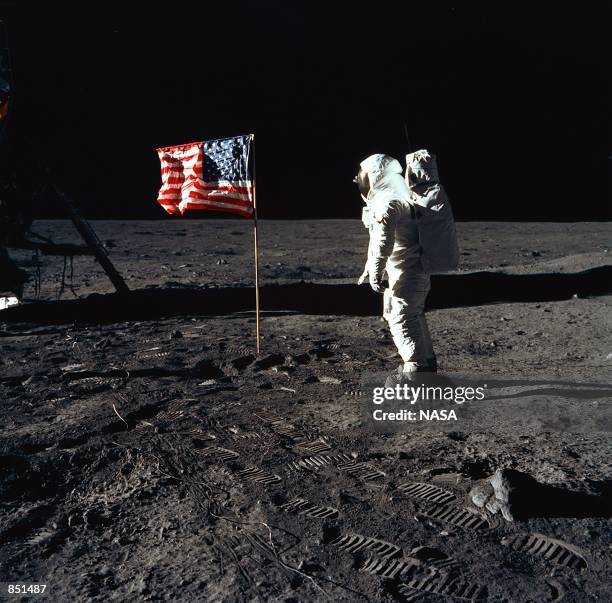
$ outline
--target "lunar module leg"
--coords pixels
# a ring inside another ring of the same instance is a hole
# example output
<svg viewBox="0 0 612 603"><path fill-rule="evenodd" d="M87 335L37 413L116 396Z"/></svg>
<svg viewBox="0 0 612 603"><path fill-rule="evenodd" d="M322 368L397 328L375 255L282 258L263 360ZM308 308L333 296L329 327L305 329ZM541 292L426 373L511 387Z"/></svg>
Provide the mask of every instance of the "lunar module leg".
<svg viewBox="0 0 612 603"><path fill-rule="evenodd" d="M91 226L80 214L74 205L61 190L54 186L55 191L60 200L67 210L70 217L75 227L107 275L118 292L126 292L130 290L124 280L112 263L104 247Z"/></svg>

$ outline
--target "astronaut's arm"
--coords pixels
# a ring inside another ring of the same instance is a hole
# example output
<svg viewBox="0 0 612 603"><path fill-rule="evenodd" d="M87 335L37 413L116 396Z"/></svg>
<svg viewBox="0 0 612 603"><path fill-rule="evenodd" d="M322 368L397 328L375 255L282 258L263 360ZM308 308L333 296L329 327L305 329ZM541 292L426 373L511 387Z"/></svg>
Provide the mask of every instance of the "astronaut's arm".
<svg viewBox="0 0 612 603"><path fill-rule="evenodd" d="M367 205L362 208L362 222L365 228L369 230L373 220L372 211Z"/></svg>
<svg viewBox="0 0 612 603"><path fill-rule="evenodd" d="M368 261L368 269L370 276L370 281L380 285L386 266L387 260L392 253L395 242L395 233L399 210L396 203L390 202L381 214L375 217L372 228L370 232L370 244L371 250Z"/></svg>
<svg viewBox="0 0 612 603"><path fill-rule="evenodd" d="M363 272L358 280L358 285L362 285L368 280L370 259L372 255L372 237L370 236L368 244L367 256Z"/></svg>

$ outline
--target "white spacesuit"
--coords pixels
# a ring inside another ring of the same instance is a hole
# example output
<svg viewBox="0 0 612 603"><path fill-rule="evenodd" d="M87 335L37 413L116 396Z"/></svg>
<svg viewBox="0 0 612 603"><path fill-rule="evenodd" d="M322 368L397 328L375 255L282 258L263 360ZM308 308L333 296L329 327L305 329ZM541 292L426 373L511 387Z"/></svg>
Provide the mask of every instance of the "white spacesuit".
<svg viewBox="0 0 612 603"><path fill-rule="evenodd" d="M437 366L430 335L424 313L424 304L430 289L430 276L424 271L421 259L421 251L414 207L411 203L411 192L402 174L402 167L396 159L382 154L374 154L360 163L361 171L366 173L370 188L366 195L362 195L366 203L363 214L363 220L370 233L370 238L366 268L359 281L360 285L368 279L373 289L378 292L382 291L383 274L386 270L390 287L384 291L384 306L383 315L389 325L394 342L403 361L403 372L410 373L417 371L435 371Z"/></svg>

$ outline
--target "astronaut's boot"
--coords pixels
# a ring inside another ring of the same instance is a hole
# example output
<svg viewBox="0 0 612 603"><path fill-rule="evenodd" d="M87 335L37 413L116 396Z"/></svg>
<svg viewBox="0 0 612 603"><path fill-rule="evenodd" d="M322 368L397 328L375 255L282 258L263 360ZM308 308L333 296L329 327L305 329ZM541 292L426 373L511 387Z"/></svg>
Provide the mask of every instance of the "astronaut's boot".
<svg viewBox="0 0 612 603"><path fill-rule="evenodd" d="M402 386L405 384L409 385L414 382L418 370L415 362L403 362L391 373L387 377L385 383L385 387L389 387L394 388L398 385Z"/></svg>

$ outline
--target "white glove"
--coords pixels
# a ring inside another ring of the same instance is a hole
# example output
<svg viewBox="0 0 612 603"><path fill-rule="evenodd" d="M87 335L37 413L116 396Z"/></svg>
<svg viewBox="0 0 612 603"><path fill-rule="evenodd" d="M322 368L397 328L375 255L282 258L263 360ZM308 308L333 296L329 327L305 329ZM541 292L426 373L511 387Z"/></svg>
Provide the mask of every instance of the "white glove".
<svg viewBox="0 0 612 603"><path fill-rule="evenodd" d="M369 282L372 289L377 293L383 293L382 280L383 279L377 280L374 275L370 274L369 277Z"/></svg>
<svg viewBox="0 0 612 603"><path fill-rule="evenodd" d="M364 284L368 279L369 275L367 267L359 278L357 284L360 285Z"/></svg>

